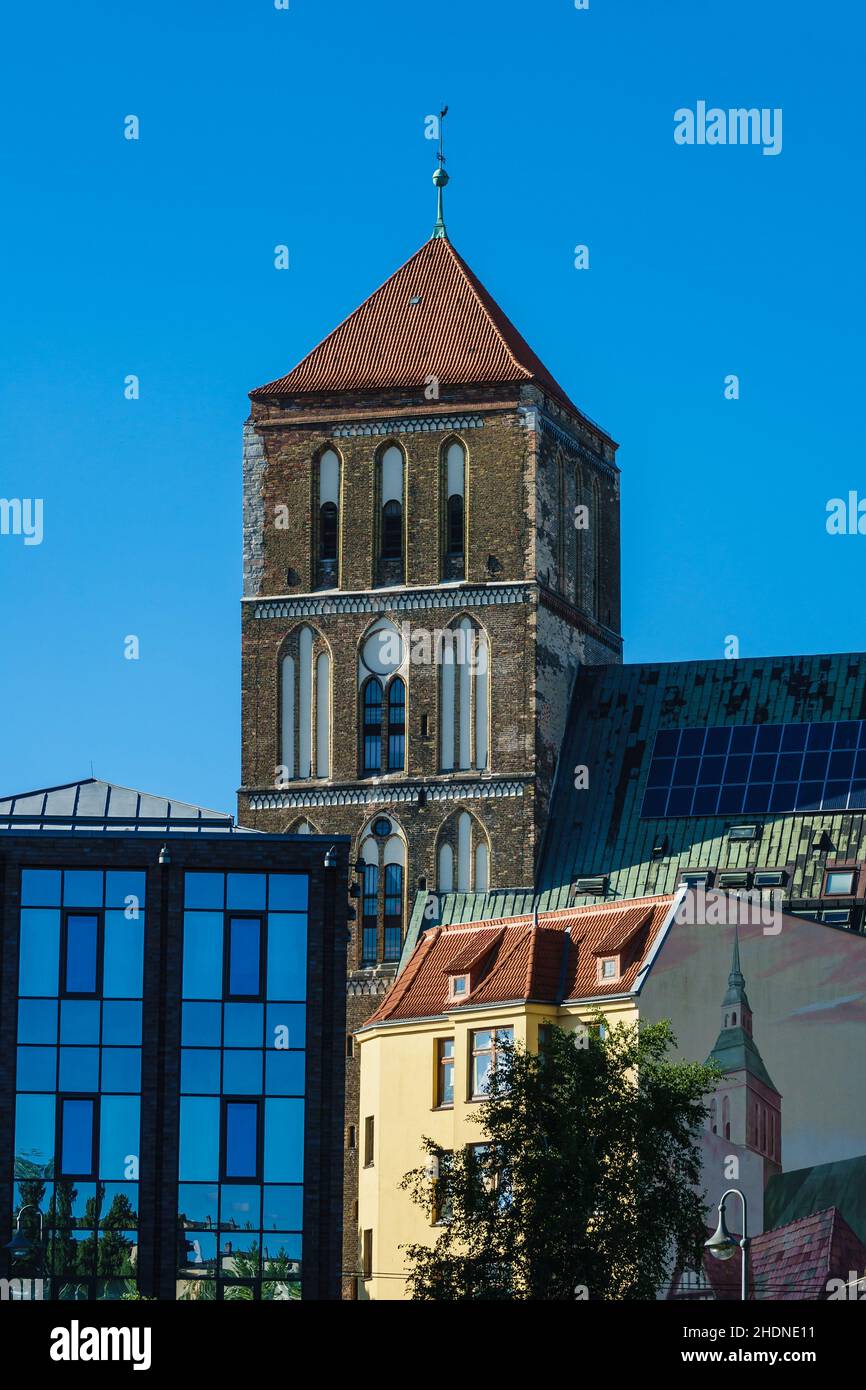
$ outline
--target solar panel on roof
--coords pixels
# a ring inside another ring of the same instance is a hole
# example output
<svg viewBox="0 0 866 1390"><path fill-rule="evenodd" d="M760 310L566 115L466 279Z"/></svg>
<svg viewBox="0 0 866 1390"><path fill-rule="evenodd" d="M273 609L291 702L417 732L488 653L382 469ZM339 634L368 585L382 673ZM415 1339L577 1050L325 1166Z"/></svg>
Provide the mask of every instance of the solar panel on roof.
<svg viewBox="0 0 866 1390"><path fill-rule="evenodd" d="M760 724L657 731L644 793L641 816L647 818L866 809L866 721L840 721L810 724Z"/></svg>

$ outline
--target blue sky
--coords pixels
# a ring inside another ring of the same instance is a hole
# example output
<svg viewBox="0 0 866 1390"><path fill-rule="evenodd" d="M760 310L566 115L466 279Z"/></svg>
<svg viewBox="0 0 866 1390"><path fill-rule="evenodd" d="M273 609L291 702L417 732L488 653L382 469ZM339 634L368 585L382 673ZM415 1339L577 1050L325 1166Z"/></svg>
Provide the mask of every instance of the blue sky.
<svg viewBox="0 0 866 1390"><path fill-rule="evenodd" d="M239 778L240 441L249 388L282 374L430 235L434 146L424 138L424 117L449 102L447 222L453 242L576 401L621 442L625 656L628 661L722 657L727 634L738 635L742 656L864 648L864 537L826 534L826 501L865 486L862 398L863 211L862 16L839 0L732 0L724 6L596 0L579 12L570 0L408 6L404 0L291 0L288 12L267 1L61 4L50 0L6 15L2 169L3 340L0 367L0 497L44 498L43 544L0 535L2 642L0 794L96 775L231 811ZM783 151L674 144L674 110L708 106L783 108ZM291 270L273 269L275 244L290 246ZM590 246L590 270L573 269L575 244ZM140 140L122 138L126 115L140 116ZM740 400L724 400L724 377L740 376ZM124 378L139 375L140 400L124 399ZM139 637L140 660L124 660L124 637Z"/></svg>

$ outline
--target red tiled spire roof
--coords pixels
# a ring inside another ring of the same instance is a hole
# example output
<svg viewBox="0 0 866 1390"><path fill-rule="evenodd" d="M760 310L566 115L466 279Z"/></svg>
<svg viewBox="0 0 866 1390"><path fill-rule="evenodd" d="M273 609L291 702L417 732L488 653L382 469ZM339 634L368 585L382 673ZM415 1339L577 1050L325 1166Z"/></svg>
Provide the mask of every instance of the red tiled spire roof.
<svg viewBox="0 0 866 1390"><path fill-rule="evenodd" d="M432 374L444 385L496 385L535 382L573 413L581 414L448 240L442 237L429 240L287 375L250 392L251 399L316 393L422 387Z"/></svg>
<svg viewBox="0 0 866 1390"><path fill-rule="evenodd" d="M480 1004L494 1004L530 999L555 1003L570 999L599 999L626 993L633 987L643 961L675 900L669 895L539 913L476 923L434 927L423 933L405 968L366 1025L434 1016ZM642 944L616 981L599 982L597 964L599 949L609 941L632 942L640 930ZM473 961L481 968L469 995L456 1000L450 996L449 978L456 962L463 971Z"/></svg>

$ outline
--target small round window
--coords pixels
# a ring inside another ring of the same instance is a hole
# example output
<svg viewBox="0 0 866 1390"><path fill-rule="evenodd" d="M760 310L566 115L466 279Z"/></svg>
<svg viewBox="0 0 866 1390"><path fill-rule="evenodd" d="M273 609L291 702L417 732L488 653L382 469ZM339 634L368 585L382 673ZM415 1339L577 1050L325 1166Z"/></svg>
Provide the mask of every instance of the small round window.
<svg viewBox="0 0 866 1390"><path fill-rule="evenodd" d="M385 837L391 834L392 828L390 821L386 818L380 817L374 823L372 828L375 835Z"/></svg>

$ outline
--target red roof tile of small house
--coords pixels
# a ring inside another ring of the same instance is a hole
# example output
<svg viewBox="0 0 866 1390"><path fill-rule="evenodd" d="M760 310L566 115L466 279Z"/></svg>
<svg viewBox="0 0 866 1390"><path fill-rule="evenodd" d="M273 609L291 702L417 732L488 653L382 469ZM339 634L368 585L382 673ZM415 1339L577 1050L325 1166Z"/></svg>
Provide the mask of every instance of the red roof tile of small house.
<svg viewBox="0 0 866 1390"><path fill-rule="evenodd" d="M554 1003L570 999L599 999L628 992L634 984L644 956L671 910L673 897L669 895L613 904L600 904L530 915L427 929L405 967L367 1024L433 1016L467 1007L532 999ZM597 960L599 945L610 940L629 940L646 924L646 946L632 958L616 981L598 981ZM467 961L482 965L481 977L468 995L453 1000L449 987L451 975L468 972Z"/></svg>

